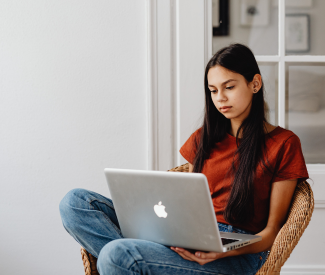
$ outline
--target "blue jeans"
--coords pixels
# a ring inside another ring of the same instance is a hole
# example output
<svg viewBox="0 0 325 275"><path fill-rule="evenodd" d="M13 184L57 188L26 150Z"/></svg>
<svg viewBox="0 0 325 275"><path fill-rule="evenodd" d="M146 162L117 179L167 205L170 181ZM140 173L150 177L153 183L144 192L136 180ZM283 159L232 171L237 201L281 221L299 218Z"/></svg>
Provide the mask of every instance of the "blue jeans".
<svg viewBox="0 0 325 275"><path fill-rule="evenodd" d="M124 275L137 274L196 274L200 275L217 274L255 274L265 262L267 254L266 252L229 257L213 261L202 266L196 262L189 261L184 259L168 247L157 243L138 239L132 239L124 238L121 232L113 204L111 200L97 193L83 189L73 189L63 198L60 204L60 212L63 224L65 228L72 237L92 255L98 258L97 265L98 270L101 275L114 274ZM230 232L249 233L229 225L219 223L219 231Z"/></svg>

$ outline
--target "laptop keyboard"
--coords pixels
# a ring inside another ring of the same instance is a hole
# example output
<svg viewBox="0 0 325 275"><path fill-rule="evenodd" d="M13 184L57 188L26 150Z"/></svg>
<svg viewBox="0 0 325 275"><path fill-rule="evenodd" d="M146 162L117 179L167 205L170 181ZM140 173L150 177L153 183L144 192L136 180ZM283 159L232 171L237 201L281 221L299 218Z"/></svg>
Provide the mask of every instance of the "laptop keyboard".
<svg viewBox="0 0 325 275"><path fill-rule="evenodd" d="M233 239L225 238L221 238L222 242L223 246L224 245L238 241L240 240L236 239Z"/></svg>

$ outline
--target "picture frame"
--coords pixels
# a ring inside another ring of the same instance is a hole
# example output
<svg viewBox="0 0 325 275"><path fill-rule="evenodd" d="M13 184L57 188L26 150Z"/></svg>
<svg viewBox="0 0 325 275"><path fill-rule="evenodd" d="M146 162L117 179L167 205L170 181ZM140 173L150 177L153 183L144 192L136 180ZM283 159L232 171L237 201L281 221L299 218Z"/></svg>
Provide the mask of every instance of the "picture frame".
<svg viewBox="0 0 325 275"><path fill-rule="evenodd" d="M229 34L229 20L230 22L229 13L229 0L214 0L212 1L213 23L213 36L228 36Z"/></svg>
<svg viewBox="0 0 325 275"><path fill-rule="evenodd" d="M287 14L285 21L285 47L286 53L306 53L310 51L310 18L309 14Z"/></svg>

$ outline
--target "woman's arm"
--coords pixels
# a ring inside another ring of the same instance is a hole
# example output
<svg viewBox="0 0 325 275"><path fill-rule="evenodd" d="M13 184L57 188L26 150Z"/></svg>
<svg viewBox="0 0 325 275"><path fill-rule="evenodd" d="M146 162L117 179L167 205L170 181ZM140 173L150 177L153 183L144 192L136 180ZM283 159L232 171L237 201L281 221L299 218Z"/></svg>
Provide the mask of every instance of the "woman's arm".
<svg viewBox="0 0 325 275"><path fill-rule="evenodd" d="M193 168L194 166L193 165L189 163L189 172L192 173L193 172Z"/></svg>
<svg viewBox="0 0 325 275"><path fill-rule="evenodd" d="M266 228L256 235L262 236L262 241L249 245L245 247L233 250L228 252L221 253L209 252L211 253L196 252L195 255L184 249L180 248L178 251L175 247L171 248L185 259L197 262L202 265L217 259L231 256L235 256L245 254L251 254L260 252L265 251L270 249L278 233L282 226L285 222L290 205L295 189L297 183L297 179L292 180L287 180L273 183L271 188L270 205L269 216Z"/></svg>
<svg viewBox="0 0 325 275"><path fill-rule="evenodd" d="M272 184L270 200L270 205L269 216L266 228L260 232L255 235L262 236L262 241L258 242L236 250L230 251L228 256L232 256L244 254L259 253L257 252L265 251L270 249L279 231L285 222L293 195L297 184L297 179L289 180L278 182ZM229 252L223 253L225 254Z"/></svg>

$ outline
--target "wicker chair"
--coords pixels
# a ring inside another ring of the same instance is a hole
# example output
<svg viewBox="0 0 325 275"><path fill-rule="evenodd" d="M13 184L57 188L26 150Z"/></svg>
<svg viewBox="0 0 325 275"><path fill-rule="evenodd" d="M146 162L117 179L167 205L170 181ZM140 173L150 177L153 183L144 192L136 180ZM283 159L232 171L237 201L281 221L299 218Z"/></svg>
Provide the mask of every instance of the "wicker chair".
<svg viewBox="0 0 325 275"><path fill-rule="evenodd" d="M292 251L297 244L299 240L310 221L314 208L314 199L312 190L308 182L304 181L299 183L296 188L291 205L286 223L282 227L277 236L269 253L267 260L261 268L255 275L273 274L271 275L280 274L281 268L289 257ZM90 254L83 248L81 248L82 259L84 265L85 275L97 275L99 274L96 268L97 259ZM188 172L189 167L187 163L169 170L173 172Z"/></svg>

